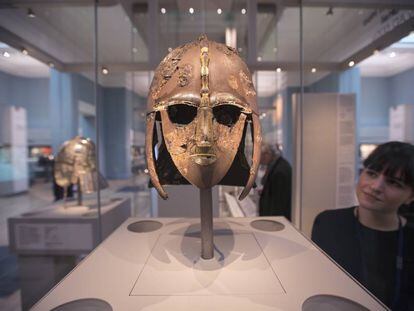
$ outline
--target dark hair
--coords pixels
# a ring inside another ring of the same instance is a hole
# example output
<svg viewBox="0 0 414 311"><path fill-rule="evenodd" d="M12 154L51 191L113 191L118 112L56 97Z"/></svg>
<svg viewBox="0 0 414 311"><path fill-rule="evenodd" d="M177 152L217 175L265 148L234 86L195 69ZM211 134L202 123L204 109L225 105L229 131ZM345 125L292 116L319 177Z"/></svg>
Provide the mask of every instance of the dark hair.
<svg viewBox="0 0 414 311"><path fill-rule="evenodd" d="M379 145L367 158L363 163L365 168L374 170L380 172L384 172L384 175L391 177L395 177L399 173L401 174L400 178L404 181L403 182L414 189L414 146L408 143L393 141Z"/></svg>

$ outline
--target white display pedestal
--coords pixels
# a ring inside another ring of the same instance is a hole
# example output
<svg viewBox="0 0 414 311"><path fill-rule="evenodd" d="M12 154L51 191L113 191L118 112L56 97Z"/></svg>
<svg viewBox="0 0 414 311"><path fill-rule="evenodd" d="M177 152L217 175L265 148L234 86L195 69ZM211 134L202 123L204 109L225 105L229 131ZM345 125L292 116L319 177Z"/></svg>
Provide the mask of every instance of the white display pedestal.
<svg viewBox="0 0 414 311"><path fill-rule="evenodd" d="M228 218L214 219L215 258L210 260L201 259L199 219L156 218L146 219L130 218L86 258L51 291L33 307L33 311L54 310L88 310L93 307L99 310L277 310L365 310L362 306L370 310L387 310L376 299L359 285L299 232L283 217L260 218ZM280 231L267 231L253 227L253 220L260 220L267 230L274 229Z"/></svg>
<svg viewBox="0 0 414 311"><path fill-rule="evenodd" d="M18 255L19 277L23 310L27 310L68 273L76 266L79 256L90 253L99 243L97 209L84 206L70 206L76 203L71 201L65 208L61 202L46 208L8 219L9 233L9 248ZM102 237L105 238L124 222L131 214L131 203L129 198L118 198L102 204L101 210L102 214Z"/></svg>

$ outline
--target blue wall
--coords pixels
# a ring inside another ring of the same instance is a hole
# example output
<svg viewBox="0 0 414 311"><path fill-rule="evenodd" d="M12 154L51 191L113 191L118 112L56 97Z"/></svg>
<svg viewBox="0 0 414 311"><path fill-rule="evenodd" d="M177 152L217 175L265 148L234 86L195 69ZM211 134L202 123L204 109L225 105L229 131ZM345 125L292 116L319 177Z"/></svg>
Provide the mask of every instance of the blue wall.
<svg viewBox="0 0 414 311"><path fill-rule="evenodd" d="M395 75L389 78L391 87L391 91L390 92L392 100L390 103L390 106L394 106L404 104L414 104L414 68L410 69L397 75Z"/></svg>
<svg viewBox="0 0 414 311"><path fill-rule="evenodd" d="M389 126L389 106L391 102L391 86L388 78L377 78L363 77L361 80L361 96L360 119L360 126L364 127L377 126Z"/></svg>
<svg viewBox="0 0 414 311"><path fill-rule="evenodd" d="M405 104L414 104L414 68L390 77L377 78L371 77L363 77L361 80L361 99L360 124L362 127L377 126L389 126L389 108L395 106Z"/></svg>
<svg viewBox="0 0 414 311"><path fill-rule="evenodd" d="M0 108L2 108L7 105L9 105L10 97L9 93L10 87L10 83L11 75L6 74L2 72L0 72Z"/></svg>
<svg viewBox="0 0 414 311"><path fill-rule="evenodd" d="M355 122L356 126L356 145L359 145L359 129L361 125L361 77L359 68L355 67L345 71L332 73L318 81L314 83L307 88L306 92L317 93L321 92L326 93L334 93L351 94L355 94L356 102L356 118Z"/></svg>
<svg viewBox="0 0 414 311"><path fill-rule="evenodd" d="M131 177L131 143L133 130L145 133L145 118L140 119L134 118L134 113L133 106L140 111L146 111L146 99L124 88L103 88L101 101L102 107L102 113L101 117L102 123L102 138L106 164L104 169L106 173L106 178L117 179L122 179ZM141 122L134 122L141 119Z"/></svg>
<svg viewBox="0 0 414 311"><path fill-rule="evenodd" d="M355 67L342 72L335 72L330 74L318 81L310 85L306 88L305 92L316 93L356 93L356 94L360 93L360 82L361 78L359 68Z"/></svg>
<svg viewBox="0 0 414 311"><path fill-rule="evenodd" d="M84 135L96 141L96 131L94 123L89 120L82 120L79 117L79 101L81 100L89 104L94 105L94 83L83 76L78 74L62 73L53 69L51 72L51 82L50 101L52 105L52 120L53 136L52 143L53 149L56 153L61 144L65 141L77 135L79 126L84 127Z"/></svg>
<svg viewBox="0 0 414 311"><path fill-rule="evenodd" d="M106 164L106 175L108 178L117 179L128 178L130 175L130 153L129 134L129 130L131 127L130 116L131 118L131 110L129 105L126 100L126 92L124 88L104 88L103 91L102 103L103 122L102 133L105 146Z"/></svg>
<svg viewBox="0 0 414 311"><path fill-rule="evenodd" d="M339 92L339 73L332 73L307 87L307 92L314 93L335 93Z"/></svg>
<svg viewBox="0 0 414 311"><path fill-rule="evenodd" d="M63 142L77 135L79 126L83 128L83 135L89 137L96 141L95 117L79 116L79 100L94 105L94 82L79 74L63 73L56 70L51 70L50 79L44 78L40 79L22 78L0 72L0 115L3 108L14 105L23 107L27 109L28 123L28 130L40 130L47 131L53 150L55 154ZM145 122L133 125L132 105L145 112L146 99L139 96L123 88L103 88L98 85L98 96L102 105L100 121L101 130L100 149L100 165L102 173L109 178L128 178L130 174L130 129L145 132Z"/></svg>
<svg viewBox="0 0 414 311"><path fill-rule="evenodd" d="M72 75L67 73L61 73L55 70L51 70L50 85L51 120L53 136L52 137L52 147L55 154L57 153L61 144L65 141L77 135L77 106L73 105L72 84Z"/></svg>
<svg viewBox="0 0 414 311"><path fill-rule="evenodd" d="M284 157L291 163L293 163L293 142L294 144L293 135L293 117L292 102L292 98L293 94L299 94L301 90L300 87L289 87L284 90L280 93L283 99L283 141L285 142L284 149ZM305 87L305 93L307 90Z"/></svg>
<svg viewBox="0 0 414 311"><path fill-rule="evenodd" d="M13 80L10 91L12 100L10 104L26 108L27 113L28 128L45 129L50 129L50 121L49 82L49 78L31 78L33 79L16 77Z"/></svg>
<svg viewBox="0 0 414 311"><path fill-rule="evenodd" d="M2 72L0 72L0 115L4 107L13 106L17 106L25 108L27 113L27 123L28 129L43 130L49 137L51 136L50 113L51 108L49 98L49 78L25 78L12 75Z"/></svg>
<svg viewBox="0 0 414 311"><path fill-rule="evenodd" d="M342 73L333 73L310 86L309 90L315 92L329 92L352 93L356 93L356 106L357 142L358 144L361 136L360 133L364 129L363 139L367 140L386 139L387 133L386 129L389 125L389 107L405 104L414 104L414 68L390 77L384 77L380 78L372 77L361 77L357 67Z"/></svg>
<svg viewBox="0 0 414 311"><path fill-rule="evenodd" d="M268 97L258 97L258 105L260 108L259 114L260 113L264 110L270 109L273 107L273 103L275 99L275 96L272 96ZM272 116L268 116L267 117L261 120L261 124L262 134L264 136L268 133L274 131Z"/></svg>

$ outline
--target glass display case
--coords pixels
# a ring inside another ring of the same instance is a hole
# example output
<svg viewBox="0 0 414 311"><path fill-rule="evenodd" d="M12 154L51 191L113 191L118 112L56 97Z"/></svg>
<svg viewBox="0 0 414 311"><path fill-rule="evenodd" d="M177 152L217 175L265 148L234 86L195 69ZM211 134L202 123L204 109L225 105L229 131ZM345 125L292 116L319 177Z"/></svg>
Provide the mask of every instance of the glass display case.
<svg viewBox="0 0 414 311"><path fill-rule="evenodd" d="M414 6L410 1L264 1L258 0L206 1L46 1L6 1L0 5L0 172L0 247L6 250L12 238L22 237L26 248L14 247L15 255L5 250L5 256L21 263L28 271L21 286L9 281L18 277L16 271L0 279L9 290L3 296L20 295L18 308L28 309L129 216L144 218L167 217L197 217L199 209L196 190L170 185L171 201L162 200L151 185L145 155L148 92L157 66L170 51L205 34L210 39L227 45L241 57L251 72L256 91L263 142L278 147L281 154L292 166L292 223L309 237L314 219L320 211L349 205L361 161L374 146L387 140L390 126L389 112L411 104L414 50L412 29ZM78 134L96 142L96 165L108 182L108 187L86 196L84 209L69 209L53 192L53 161L61 145ZM219 223L222 216L254 217L258 215L262 184L267 179L268 166L261 164L255 187L243 202L237 201L243 187L221 186L214 190L214 215ZM260 257L264 249L278 265L301 256L303 249L320 254L312 244L295 231L290 242L276 235L264 243L254 244L257 251L248 258ZM114 246L111 239L108 254L101 247L96 253L126 261L129 269L136 269L138 252L149 245L136 247L132 245ZM46 266L60 260L55 275L36 273L36 283L30 283L32 273L42 261ZM254 138L249 134L252 125L249 119L245 134L245 157L251 164ZM25 112L25 122L13 124L3 119L11 108ZM191 266L200 283L206 285L210 281L181 256L181 265ZM88 224L72 234L67 223ZM121 240L129 233L124 225L115 235ZM79 251L66 253L58 245L67 245ZM224 242L228 227L219 227L219 234ZM322 261L334 266L323 254L318 257ZM94 254L87 267L99 261ZM218 273L216 267L211 267L209 274ZM364 291L361 295L374 302ZM164 130L158 123L158 134ZM21 132L17 137L12 127ZM184 227L176 228L181 235ZM16 264L9 270L18 271ZM152 137L158 143L161 136ZM221 297L223 305L230 303ZM88 247L76 248L79 243Z"/></svg>

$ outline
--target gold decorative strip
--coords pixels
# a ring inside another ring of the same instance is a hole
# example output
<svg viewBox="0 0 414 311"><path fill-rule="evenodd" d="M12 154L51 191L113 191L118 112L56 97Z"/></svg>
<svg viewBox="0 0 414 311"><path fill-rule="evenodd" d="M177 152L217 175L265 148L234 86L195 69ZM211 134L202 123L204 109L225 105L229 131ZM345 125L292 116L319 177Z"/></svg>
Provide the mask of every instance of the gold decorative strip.
<svg viewBox="0 0 414 311"><path fill-rule="evenodd" d="M201 60L201 89L200 93L201 97L201 103L200 108L203 107L207 107L210 105L209 96L209 68L208 70L209 62L208 47L205 46L201 48L200 62Z"/></svg>

